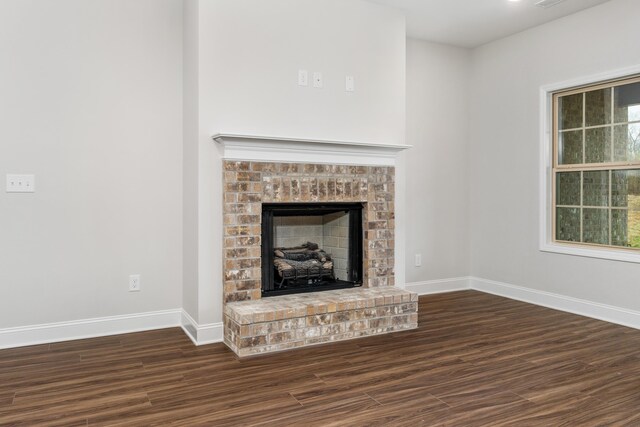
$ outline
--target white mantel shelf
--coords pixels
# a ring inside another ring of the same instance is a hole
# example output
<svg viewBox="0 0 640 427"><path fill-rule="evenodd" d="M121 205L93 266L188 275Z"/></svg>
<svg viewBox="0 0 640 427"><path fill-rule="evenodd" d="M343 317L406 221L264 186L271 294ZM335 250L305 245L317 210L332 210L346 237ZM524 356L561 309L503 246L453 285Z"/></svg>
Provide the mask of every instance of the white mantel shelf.
<svg viewBox="0 0 640 427"><path fill-rule="evenodd" d="M223 158L227 160L244 160L282 162L326 163L334 164L380 165L393 166L399 153L412 147L408 145L379 144L356 142L277 137L220 133L212 136L212 139L223 146Z"/></svg>

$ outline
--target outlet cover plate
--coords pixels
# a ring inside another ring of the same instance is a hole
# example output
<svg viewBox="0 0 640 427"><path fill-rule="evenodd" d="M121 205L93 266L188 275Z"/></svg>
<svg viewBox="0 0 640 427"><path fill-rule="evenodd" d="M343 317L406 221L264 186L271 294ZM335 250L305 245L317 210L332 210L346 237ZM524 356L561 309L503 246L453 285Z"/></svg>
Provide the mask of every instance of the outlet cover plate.
<svg viewBox="0 0 640 427"><path fill-rule="evenodd" d="M323 86L323 77L321 72L314 72L313 75L313 87L318 88L322 88Z"/></svg>
<svg viewBox="0 0 640 427"><path fill-rule="evenodd" d="M130 275L129 278L129 291L132 292L139 292L141 289L141 278L139 274L135 274L137 275Z"/></svg>
<svg viewBox="0 0 640 427"><path fill-rule="evenodd" d="M6 174L6 192L11 193L31 193L35 192L35 176L26 174Z"/></svg>

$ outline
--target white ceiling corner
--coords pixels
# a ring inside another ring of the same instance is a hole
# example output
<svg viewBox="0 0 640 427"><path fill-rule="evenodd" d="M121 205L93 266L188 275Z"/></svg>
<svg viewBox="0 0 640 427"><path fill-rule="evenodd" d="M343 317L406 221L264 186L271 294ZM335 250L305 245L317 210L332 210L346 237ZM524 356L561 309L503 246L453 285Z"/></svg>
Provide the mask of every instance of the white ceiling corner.
<svg viewBox="0 0 640 427"><path fill-rule="evenodd" d="M519 32L606 2L610 0L565 0L554 6L546 8L535 7L535 3L540 0L523 0L516 2L505 0L368 0L372 2L402 10L406 14L407 33L409 37L458 46L472 48Z"/></svg>

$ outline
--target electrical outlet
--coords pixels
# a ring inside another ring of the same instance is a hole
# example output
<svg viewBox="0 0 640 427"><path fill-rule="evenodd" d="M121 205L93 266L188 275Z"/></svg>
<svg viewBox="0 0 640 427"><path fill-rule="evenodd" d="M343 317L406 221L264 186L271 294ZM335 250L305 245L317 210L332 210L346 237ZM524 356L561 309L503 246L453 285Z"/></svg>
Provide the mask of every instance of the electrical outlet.
<svg viewBox="0 0 640 427"><path fill-rule="evenodd" d="M34 175L10 174L6 174L6 192L17 193L28 193L35 192L35 179Z"/></svg>
<svg viewBox="0 0 640 427"><path fill-rule="evenodd" d="M132 292L137 292L141 290L141 279L140 275L130 275L129 278L129 291Z"/></svg>
<svg viewBox="0 0 640 427"><path fill-rule="evenodd" d="M415 266L418 267L422 266L422 263L421 254L415 254Z"/></svg>
<svg viewBox="0 0 640 427"><path fill-rule="evenodd" d="M313 87L318 88L322 88L323 86L323 77L321 72L314 72L313 75Z"/></svg>

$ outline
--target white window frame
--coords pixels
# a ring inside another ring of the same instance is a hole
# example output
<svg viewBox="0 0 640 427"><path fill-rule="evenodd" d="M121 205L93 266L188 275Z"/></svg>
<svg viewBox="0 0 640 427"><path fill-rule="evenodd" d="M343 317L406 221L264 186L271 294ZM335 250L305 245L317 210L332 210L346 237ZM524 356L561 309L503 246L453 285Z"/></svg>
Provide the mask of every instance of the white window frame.
<svg viewBox="0 0 640 427"><path fill-rule="evenodd" d="M553 226L552 212L553 202L553 191L552 187L553 179L553 93L581 86L593 85L610 80L619 79L640 74L640 65L626 68L547 85L540 86L540 112L539 195L539 251L586 257L637 263L640 263L640 251L621 248L607 247L591 247L577 244L558 242L554 241L552 236Z"/></svg>

